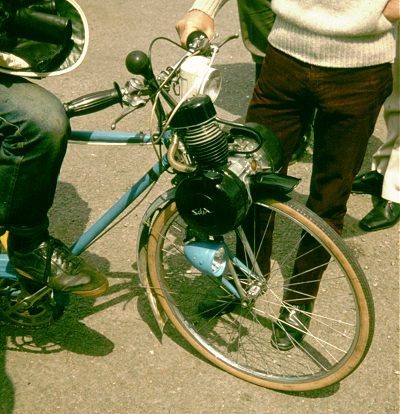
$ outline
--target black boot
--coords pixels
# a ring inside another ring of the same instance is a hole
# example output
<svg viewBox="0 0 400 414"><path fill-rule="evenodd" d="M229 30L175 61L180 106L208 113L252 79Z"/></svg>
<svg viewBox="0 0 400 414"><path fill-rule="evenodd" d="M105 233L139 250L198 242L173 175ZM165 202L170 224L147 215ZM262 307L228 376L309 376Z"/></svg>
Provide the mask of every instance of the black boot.
<svg viewBox="0 0 400 414"><path fill-rule="evenodd" d="M374 208L359 222L359 226L365 231L374 231L390 227L394 225L399 221L400 217L400 204L396 203L380 198L378 202Z"/></svg>
<svg viewBox="0 0 400 414"><path fill-rule="evenodd" d="M13 244L11 236L8 245L8 253L11 263L22 277L29 279L41 285L46 285L53 289L67 293L83 296L98 296L104 293L108 287L108 281L104 275L83 261L83 259L72 254L70 250L59 240L50 237L31 250L18 250Z"/></svg>
<svg viewBox="0 0 400 414"><path fill-rule="evenodd" d="M371 171L364 174L357 176L354 180L352 186L352 192L362 194L369 194L380 197L381 196L383 181L384 176L376 171Z"/></svg>
<svg viewBox="0 0 400 414"><path fill-rule="evenodd" d="M293 348L298 343L302 341L307 332L310 322L314 301L296 305L286 303L281 308L278 320L273 325L273 330L271 340L272 347L282 351L287 351Z"/></svg>

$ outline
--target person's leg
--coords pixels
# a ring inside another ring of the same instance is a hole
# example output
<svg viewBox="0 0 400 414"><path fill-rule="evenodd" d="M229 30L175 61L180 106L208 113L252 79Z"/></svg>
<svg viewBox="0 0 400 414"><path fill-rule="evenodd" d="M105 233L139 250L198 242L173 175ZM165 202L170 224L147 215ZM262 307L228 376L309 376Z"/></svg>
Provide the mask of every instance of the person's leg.
<svg viewBox="0 0 400 414"><path fill-rule="evenodd" d="M373 155L371 171L357 176L353 183L352 191L356 193L371 194L374 207L358 224L364 231L374 231L390 227L397 223L400 219L400 40L399 36L400 28L400 24L397 24L396 41L396 57L392 66L393 80L393 90L390 96L386 100L384 104L384 119L386 124L387 130L386 140Z"/></svg>
<svg viewBox="0 0 400 414"><path fill-rule="evenodd" d="M309 114L313 113L313 109L308 103L308 97L301 90L302 79L303 74L296 68L292 68L285 59L282 59L283 55L271 49L267 49L267 54L260 73L247 114L246 122L255 122L265 125L275 132L278 137L285 145L285 168L280 172L285 172L290 161L292 153L307 127ZM273 218L265 214L265 209L257 209L248 215L246 222L242 224L250 245L259 244L262 240L262 246L258 253L258 263L263 274L268 278L270 261L272 232L273 228ZM219 299L220 306L216 306L217 301L214 299L205 301L206 305L201 310L205 315L205 307L212 309L214 313L225 312L230 310L223 301ZM281 84L283 74L288 77L283 78L291 80L285 83L285 90L276 95L274 87ZM236 250L238 257L245 261L245 255L241 241L238 238ZM275 116L274 112L269 108L274 106L278 101L279 111L279 116ZM263 233L268 222L268 236ZM227 296L222 290L221 296ZM253 228L255 219L256 230ZM232 299L228 296L228 301Z"/></svg>
<svg viewBox="0 0 400 414"><path fill-rule="evenodd" d="M320 70L300 63L282 54L273 52L277 74L270 66L259 75L261 80L267 75L263 84L257 87L249 108L248 120L265 124L274 131L283 144L286 165L306 123L308 112L303 112L304 108L309 108L309 102L315 102L318 107L315 123L314 157L310 193L307 205L340 233L352 182L361 165L368 140L372 132L381 106L391 89L391 78L390 67L386 65L368 70ZM286 321L294 329L285 331L276 326L271 344L282 350L290 349L293 345L293 337L300 341L304 335L304 329L296 329L296 321L300 321L297 325L307 326L308 320L302 320L304 310L311 311L313 300L317 295L320 279L330 258L319 251L317 242L310 237L303 240L300 246L293 272L293 276L284 295L283 299L286 304L281 310L279 319ZM263 268L269 269L266 263ZM291 283L296 285L292 290Z"/></svg>
<svg viewBox="0 0 400 414"><path fill-rule="evenodd" d="M66 149L69 127L69 123L61 104L53 95L37 85L18 78L3 75L0 80L0 224L5 225L10 232L10 239L31 239L35 243L43 241L47 236L47 230L48 226L47 213L52 204L58 175Z"/></svg>
<svg viewBox="0 0 400 414"><path fill-rule="evenodd" d="M384 117L387 129L387 133L386 140L376 152L373 156L372 165L372 171L356 179L352 188L357 187L358 182L365 183L361 178L370 176L374 174L380 178L380 181L372 195L375 196L372 200L374 205L373 209L359 222L360 227L366 231L374 231L390 227L396 224L400 219L400 45L399 32L400 24L397 25L396 54L396 58L392 66L393 78L393 90L391 95L387 99L384 104Z"/></svg>
<svg viewBox="0 0 400 414"><path fill-rule="evenodd" d="M372 169L383 175L382 196L384 199L400 203L400 24L397 22L396 37L396 58L392 65L393 83L393 89L391 94L386 100L384 104L384 119L386 124L387 132L386 140L373 156L372 165Z"/></svg>
<svg viewBox="0 0 400 414"><path fill-rule="evenodd" d="M353 187L367 189L360 192L372 195L373 208L360 220L359 225L364 231L375 231L391 227L397 223L400 219L400 115L400 104L399 83L397 79L397 95L393 92L391 96L387 99L384 105L384 111L388 132L387 140L374 155L372 166L374 170L356 178ZM380 177L379 183L369 192L369 186L365 183L375 182L370 177ZM394 82L394 87L396 86L396 82ZM360 186L356 185L361 182Z"/></svg>
<svg viewBox="0 0 400 414"><path fill-rule="evenodd" d="M83 260L73 256L67 247L49 235L47 214L53 202L58 176L65 153L70 126L62 105L56 97L36 84L19 78L2 75L0 79L0 226L9 230L8 249L10 260L21 276L25 276L21 280L31 279L41 285L45 284L55 289L84 296L94 296L104 292L108 285L106 278L102 274L86 264Z"/></svg>
<svg viewBox="0 0 400 414"><path fill-rule="evenodd" d="M309 65L301 63L270 47L267 53L266 61L261 71L259 80L250 103L247 115L247 121L257 122L265 125L275 133L282 144L284 155L284 165L281 172L286 173L293 154L309 125L309 121L314 113L314 98L309 92ZM300 341L304 335L304 327L308 325L309 317L303 317L312 311L313 302L301 304L287 302L281 307L278 318L281 322L273 323L273 331L270 344L281 350L288 350L293 347L294 340ZM274 218L274 213L266 214L260 209L255 211L256 229L254 236L258 245L262 240L262 246L258 254L258 262L263 273L268 279L270 268L270 257L272 250L272 237ZM249 216L249 223L244 223L244 228L252 242L251 220ZM279 327L281 323L286 327L285 331ZM284 293L283 302L287 299Z"/></svg>
<svg viewBox="0 0 400 414"><path fill-rule="evenodd" d="M319 100L314 132L314 145L313 168L310 187L310 194L307 202L307 206L325 220L337 232L341 235L348 198L350 194L353 181L361 166L365 153L368 141L374 129L379 112L386 97L390 94L392 81L390 65L383 65L375 67L357 70L315 70L316 92ZM306 239L300 247L295 273L302 276L296 277L295 282L308 287L304 295L304 301L308 301L309 296L316 297L318 291L319 281L326 267L319 265L319 270L313 271L306 271L318 265L319 260L322 264L329 261L329 257L325 257L315 249L315 240ZM303 301L301 289L294 291L288 291L287 299L299 303ZM305 255L301 253L313 250L315 253Z"/></svg>
<svg viewBox="0 0 400 414"><path fill-rule="evenodd" d="M308 74L308 66L297 61L269 46L267 50L265 59L247 111L246 122L254 122L264 125L273 131L281 142L284 153L284 172L287 168L293 152L309 126L309 121L314 112L314 101L307 88Z"/></svg>
<svg viewBox="0 0 400 414"><path fill-rule="evenodd" d="M284 159L283 168L280 172L285 173L292 158L292 154L295 150L309 124L310 115L314 113L313 100L306 87L308 79L308 65L305 65L270 47L267 51L265 60L248 109L246 122L255 122L266 126L273 131L280 141L284 152ZM263 241L258 256L259 265L264 275L268 277L270 262L271 245L273 226L273 217L266 216L265 209L257 209L246 221L243 226L251 243L257 245ZM255 219L257 229L253 231L253 223ZM268 234L265 234L266 223L268 223ZM239 253L242 247L239 242Z"/></svg>

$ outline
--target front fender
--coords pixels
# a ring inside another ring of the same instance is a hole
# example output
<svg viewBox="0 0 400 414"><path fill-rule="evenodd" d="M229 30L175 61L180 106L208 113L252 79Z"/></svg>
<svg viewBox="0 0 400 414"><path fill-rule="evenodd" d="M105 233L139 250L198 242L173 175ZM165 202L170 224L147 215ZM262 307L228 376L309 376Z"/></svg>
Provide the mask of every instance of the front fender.
<svg viewBox="0 0 400 414"><path fill-rule="evenodd" d="M257 200L261 198L270 197L284 198L297 186L301 179L291 176L272 172L262 172L251 176L251 191L253 200Z"/></svg>
<svg viewBox="0 0 400 414"><path fill-rule="evenodd" d="M145 288L147 297L152 311L159 327L162 333L167 320L167 317L158 302L153 292L153 287L148 273L147 258L147 245L152 223L159 211L166 205L175 199L175 188L171 188L156 199L152 203L146 211L141 221L138 232L137 243L137 264L139 277L141 285Z"/></svg>

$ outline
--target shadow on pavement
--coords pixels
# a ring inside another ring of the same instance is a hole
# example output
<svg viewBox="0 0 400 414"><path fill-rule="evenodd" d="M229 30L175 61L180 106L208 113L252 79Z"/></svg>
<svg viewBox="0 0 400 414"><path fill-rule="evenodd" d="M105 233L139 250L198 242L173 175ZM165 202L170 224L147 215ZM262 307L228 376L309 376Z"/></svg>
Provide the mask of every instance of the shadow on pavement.
<svg viewBox="0 0 400 414"><path fill-rule="evenodd" d="M222 86L220 94L215 102L216 106L236 116L244 117L246 113L248 104L253 92L254 82L255 76L254 65L250 63L237 63L233 64L216 65L214 66L221 72L222 78Z"/></svg>

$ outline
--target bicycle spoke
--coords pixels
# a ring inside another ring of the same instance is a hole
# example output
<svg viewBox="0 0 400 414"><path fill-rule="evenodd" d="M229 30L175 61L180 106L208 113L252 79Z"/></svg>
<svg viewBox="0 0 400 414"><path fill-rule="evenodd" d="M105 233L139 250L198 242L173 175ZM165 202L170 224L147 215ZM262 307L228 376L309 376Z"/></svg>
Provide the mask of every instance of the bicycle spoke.
<svg viewBox="0 0 400 414"><path fill-rule="evenodd" d="M265 289L247 305L235 304L228 312L207 317L199 310L199 306L217 286L222 295L224 289L216 282L216 278L209 277L195 270L182 253L182 248L187 238L184 222L174 208L169 209L153 227L154 244L149 245L149 252L155 257L148 261L155 264L149 268L153 283L160 291L161 304L175 326L194 347L211 361L239 377L270 388L300 390L314 389L339 380L350 373L366 354L372 334L373 313L371 300L367 302L369 314L362 316L360 312L363 294L369 294L362 272L353 262L341 262L342 258L351 255L338 236L333 234L319 218L308 219L308 210L303 207L288 207L284 204L264 204L258 207L266 209L270 219L265 221L274 228L273 233L264 229L259 238L260 244L269 246L271 263L269 273L265 275ZM241 240L243 251L242 261L251 270L257 272L258 263L264 256L264 248L254 243L256 232L251 232L247 223L244 235L240 230L224 235L224 240L230 250L235 251L237 240ZM310 322L296 333L305 333L299 340L291 334L293 328L279 317L283 309L291 309L296 305L297 295L299 299L315 302L312 312L299 311L298 315L306 315ZM271 345L275 326L280 326L294 346L290 350L282 351ZM225 297L215 301L216 308L222 303L232 300L226 290ZM332 245L331 237L340 245L340 254L327 246ZM317 257L312 266L304 267L303 262L311 257ZM248 289L248 280L239 278L243 288ZM362 336L368 340L360 343L361 332L366 329L371 330ZM353 286L361 277L362 285ZM246 241L249 234L253 240ZM289 294L290 303L285 302ZM313 219L319 224L316 228ZM348 270L355 273L349 276Z"/></svg>

